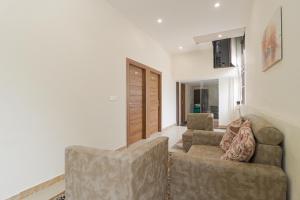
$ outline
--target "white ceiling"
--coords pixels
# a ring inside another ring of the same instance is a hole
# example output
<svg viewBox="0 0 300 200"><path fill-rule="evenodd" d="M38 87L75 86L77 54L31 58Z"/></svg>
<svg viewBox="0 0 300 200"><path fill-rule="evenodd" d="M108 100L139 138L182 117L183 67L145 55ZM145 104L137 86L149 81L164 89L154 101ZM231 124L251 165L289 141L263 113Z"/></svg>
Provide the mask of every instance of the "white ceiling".
<svg viewBox="0 0 300 200"><path fill-rule="evenodd" d="M171 53L177 53L194 50L205 47L209 43L196 45L193 39L195 37L215 34L217 35L226 31L245 27L247 23L252 5L252 0L107 0L112 6L118 10L128 19L158 42L162 44L165 49ZM218 8L214 8L214 4L219 1L222 5ZM157 22L158 17L162 19L164 23L158 24ZM183 51L178 49L179 46L183 46Z"/></svg>
<svg viewBox="0 0 300 200"><path fill-rule="evenodd" d="M245 28L240 28L236 29L225 31L215 33L204 35L202 35L194 37L194 40L196 44L206 43L209 42L216 40L216 38L219 39L219 35L221 35L221 39L231 38L240 37L244 35L245 33Z"/></svg>

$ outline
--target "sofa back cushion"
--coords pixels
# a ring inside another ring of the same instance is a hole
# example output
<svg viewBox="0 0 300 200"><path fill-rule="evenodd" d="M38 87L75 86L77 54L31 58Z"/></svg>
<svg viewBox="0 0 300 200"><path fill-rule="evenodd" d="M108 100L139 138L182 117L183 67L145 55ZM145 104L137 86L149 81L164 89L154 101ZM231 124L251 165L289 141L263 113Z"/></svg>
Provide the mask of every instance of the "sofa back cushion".
<svg viewBox="0 0 300 200"><path fill-rule="evenodd" d="M282 133L266 120L261 117L254 115L250 114L252 115L247 115L243 117L246 120L250 120L252 124L252 127L253 133L257 142L257 143L269 145L278 145L282 143L284 138Z"/></svg>
<svg viewBox="0 0 300 200"><path fill-rule="evenodd" d="M238 133L242 124L242 119L240 118L230 123L227 127L226 132L223 137L220 143L221 150L222 149L225 153L228 150L232 143L234 138Z"/></svg>
<svg viewBox="0 0 300 200"><path fill-rule="evenodd" d="M244 162L249 162L253 155L255 151L255 141L251 128L251 123L248 119L246 122L244 122L238 133L233 140L233 141L230 147L226 153L220 158L223 160L228 160Z"/></svg>
<svg viewBox="0 0 300 200"><path fill-rule="evenodd" d="M282 158L283 154L282 149L280 146L276 145L271 145L259 144L260 143L256 144L256 148L255 153L251 161L251 162L261 164L271 165L279 167L282 167Z"/></svg>
<svg viewBox="0 0 300 200"><path fill-rule="evenodd" d="M213 131L213 115L210 113L189 113L187 116L187 128L189 129L198 130L202 130Z"/></svg>

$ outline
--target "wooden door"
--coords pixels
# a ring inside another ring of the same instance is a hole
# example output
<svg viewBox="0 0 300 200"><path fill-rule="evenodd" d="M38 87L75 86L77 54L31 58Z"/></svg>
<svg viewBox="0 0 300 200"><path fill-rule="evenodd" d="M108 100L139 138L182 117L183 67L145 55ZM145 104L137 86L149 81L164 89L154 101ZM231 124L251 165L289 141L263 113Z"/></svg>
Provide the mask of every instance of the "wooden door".
<svg viewBox="0 0 300 200"><path fill-rule="evenodd" d="M141 139L144 139L148 137L153 133L161 131L161 112L162 108L161 103L161 87L162 77L160 72L152 68L128 58L127 59L127 125L127 146Z"/></svg>
<svg viewBox="0 0 300 200"><path fill-rule="evenodd" d="M179 82L176 82L176 123L178 127L180 125L179 118L180 120L179 116L179 112L180 114L179 109L180 108L179 104L180 106L179 101L180 103L179 96Z"/></svg>
<svg viewBox="0 0 300 200"><path fill-rule="evenodd" d="M184 125L185 125L186 120L185 117L186 110L185 107L186 103L185 102L185 84L181 84L181 124Z"/></svg>
<svg viewBox="0 0 300 200"><path fill-rule="evenodd" d="M202 111L203 113L207 113L208 112L209 100L209 95L208 91L209 93L208 89L201 89L201 101Z"/></svg>
<svg viewBox="0 0 300 200"><path fill-rule="evenodd" d="M128 119L127 144L129 145L140 140L145 137L146 125L146 84L146 73L145 69L139 67L132 64L128 65L129 69L127 70L128 76L127 86L128 94L128 103L127 107Z"/></svg>
<svg viewBox="0 0 300 200"><path fill-rule="evenodd" d="M150 71L149 76L149 134L152 134L158 132L160 129L159 125L160 117L160 75L154 72Z"/></svg>

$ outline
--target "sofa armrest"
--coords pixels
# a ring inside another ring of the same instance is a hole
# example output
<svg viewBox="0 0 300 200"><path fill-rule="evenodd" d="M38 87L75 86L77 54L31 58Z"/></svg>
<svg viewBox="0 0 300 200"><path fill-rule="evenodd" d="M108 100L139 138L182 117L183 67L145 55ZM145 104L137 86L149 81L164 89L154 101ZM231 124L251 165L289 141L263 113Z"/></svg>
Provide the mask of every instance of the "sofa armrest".
<svg viewBox="0 0 300 200"><path fill-rule="evenodd" d="M205 131L198 130L193 132L192 143L192 145L205 145L218 146L220 143L224 134L223 132Z"/></svg>
<svg viewBox="0 0 300 200"><path fill-rule="evenodd" d="M243 199L252 200L262 200L266 199L279 200L286 200L287 182L287 177L281 168L273 166L258 164L219 160L215 159L206 159L197 157L189 156L183 153L173 153L171 159L171 168L170 172L171 186L171 196L174 200L185 199L193 200L200 199L218 200L222 199L239 200Z"/></svg>
<svg viewBox="0 0 300 200"><path fill-rule="evenodd" d="M90 199L99 199L105 195L110 198L115 191L111 188L124 188L122 191L124 196L128 196L130 193L123 191L130 191L129 181L130 168L127 163L125 158L125 154L121 152L110 151L80 146L72 146L65 149L65 174L66 194L66 198L75 200Z"/></svg>
<svg viewBox="0 0 300 200"><path fill-rule="evenodd" d="M159 137L150 141L140 143L132 146L122 151L113 151L101 150L93 148L78 146L74 146L66 148L65 167L66 199L79 200L97 200L95 199L108 200L114 199L123 200L134 200L147 199L164 200L167 193L168 163L168 137Z"/></svg>

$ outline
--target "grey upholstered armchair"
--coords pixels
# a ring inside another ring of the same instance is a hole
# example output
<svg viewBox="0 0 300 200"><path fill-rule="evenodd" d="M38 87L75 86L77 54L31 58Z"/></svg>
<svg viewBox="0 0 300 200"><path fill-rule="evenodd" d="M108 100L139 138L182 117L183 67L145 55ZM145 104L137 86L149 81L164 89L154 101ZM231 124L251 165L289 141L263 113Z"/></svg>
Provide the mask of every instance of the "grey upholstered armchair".
<svg viewBox="0 0 300 200"><path fill-rule="evenodd" d="M186 151L188 151L192 144L192 137L193 133L198 132L201 130L204 131L213 131L214 128L213 115L212 113L189 113L187 117L187 126L188 130L183 134L182 138L183 142L183 146Z"/></svg>
<svg viewBox="0 0 300 200"><path fill-rule="evenodd" d="M141 142L130 147L123 151L110 151L78 146L73 146L66 149L65 171L66 191L66 199L71 200L159 200L164 200L167 193L167 178L168 156L168 138L164 137L160 137L149 142Z"/></svg>

